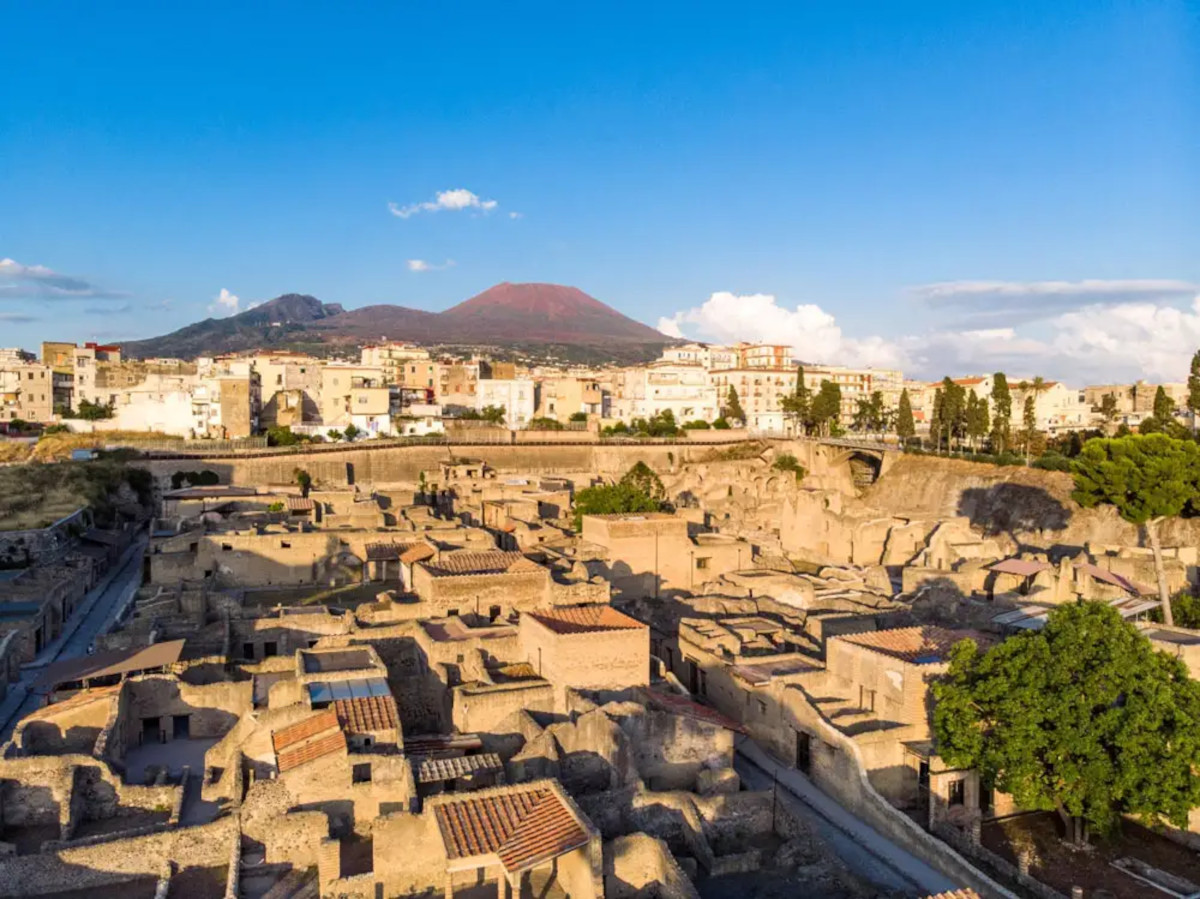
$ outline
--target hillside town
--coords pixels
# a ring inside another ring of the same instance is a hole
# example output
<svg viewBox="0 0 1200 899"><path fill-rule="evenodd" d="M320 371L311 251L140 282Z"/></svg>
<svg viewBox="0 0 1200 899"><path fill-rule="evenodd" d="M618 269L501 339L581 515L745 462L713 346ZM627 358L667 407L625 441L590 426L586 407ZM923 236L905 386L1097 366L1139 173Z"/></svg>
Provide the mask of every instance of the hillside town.
<svg viewBox="0 0 1200 899"><path fill-rule="evenodd" d="M763 438L848 432L905 438L921 435L940 446L954 438L973 449L1005 419L1013 435L1036 431L1044 439L1091 430L1129 428L1190 418L1195 405L1186 381L1073 386L1036 376L968 375L932 382L905 378L901 371L814 364L793 358L790 346L744 343L726 346L682 342L666 346L656 362L628 367L586 367L454 357L407 342L386 342L362 347L357 359L320 358L296 352L266 351L191 359L130 359L115 345L45 342L38 355L16 348L0 349L0 427L15 435L50 425L82 433L139 432L189 440L240 440L285 431L286 439L346 440L441 435L459 423L481 421L514 431L585 430L664 436L679 431L737 426ZM956 395L957 425L948 411Z"/></svg>

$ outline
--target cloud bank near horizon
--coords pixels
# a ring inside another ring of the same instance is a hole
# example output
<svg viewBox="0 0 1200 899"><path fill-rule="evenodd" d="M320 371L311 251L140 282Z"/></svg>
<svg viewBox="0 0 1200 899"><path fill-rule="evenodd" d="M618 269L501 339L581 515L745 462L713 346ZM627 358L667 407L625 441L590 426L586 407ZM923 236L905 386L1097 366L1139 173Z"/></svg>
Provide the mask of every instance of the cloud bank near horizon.
<svg viewBox="0 0 1200 899"><path fill-rule="evenodd" d="M996 314L970 315L948 327L892 337L844 335L834 315L815 304L783 305L775 295L715 292L702 304L659 319L658 330L671 337L730 343L742 340L779 343L791 346L796 357L808 362L902 369L906 376L935 379L944 375L1002 371L1027 376L1042 374L1078 385L1144 378L1163 381L1185 381L1191 356L1200 346L1200 286L1181 281L1147 280L1141 281L1027 282L948 282L915 288L912 292L919 302L958 307L973 303L1003 303L1006 297L1018 301L1018 314L1006 315L1001 304ZM1031 315L1044 301L1049 307ZM1186 308L1174 303L1189 298Z"/></svg>

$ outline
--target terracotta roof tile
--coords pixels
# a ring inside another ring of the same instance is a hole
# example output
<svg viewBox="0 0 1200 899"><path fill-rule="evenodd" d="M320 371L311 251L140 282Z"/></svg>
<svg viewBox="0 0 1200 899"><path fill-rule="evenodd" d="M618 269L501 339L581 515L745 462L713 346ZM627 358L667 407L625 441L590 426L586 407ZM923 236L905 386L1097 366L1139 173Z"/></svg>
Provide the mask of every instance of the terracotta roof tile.
<svg viewBox="0 0 1200 899"><path fill-rule="evenodd" d="M418 543L402 553L399 559L406 564L410 564L430 558L435 554L434 549L425 543Z"/></svg>
<svg viewBox="0 0 1200 899"><path fill-rule="evenodd" d="M390 696L373 696L344 700L334 700L333 705L338 721L345 732L355 734L368 734L397 728L399 720L397 708L394 698Z"/></svg>
<svg viewBox="0 0 1200 899"><path fill-rule="evenodd" d="M904 661L916 664L931 664L947 661L950 648L961 639L970 638L984 646L992 641L986 635L973 630L952 630L930 625L926 625L838 636L829 639L844 641Z"/></svg>
<svg viewBox="0 0 1200 899"><path fill-rule="evenodd" d="M311 498L290 496L285 501L287 509L292 512L303 511L312 511L315 507L315 503Z"/></svg>
<svg viewBox="0 0 1200 899"><path fill-rule="evenodd" d="M929 896L925 899L981 899L978 893L971 889L961 889Z"/></svg>
<svg viewBox="0 0 1200 899"><path fill-rule="evenodd" d="M520 871L584 845L590 840L590 834L573 812L553 790L545 787L533 787L464 798L436 806L436 815L448 858L453 859L495 854L510 873Z"/></svg>
<svg viewBox="0 0 1200 899"><path fill-rule="evenodd" d="M503 763L496 753L481 753L483 754L443 758L427 758L420 761L418 767L418 779L420 783L440 782L470 775L478 772L497 771L503 770Z"/></svg>
<svg viewBox="0 0 1200 899"><path fill-rule="evenodd" d="M646 629L647 625L607 605L598 604L585 606L548 608L525 613L557 634L574 634L620 630Z"/></svg>
<svg viewBox="0 0 1200 899"><path fill-rule="evenodd" d="M425 566L434 577L476 574L492 574L540 570L541 566L525 558L520 552L496 550L484 552L460 552L444 555L435 562L426 562Z"/></svg>
<svg viewBox="0 0 1200 899"><path fill-rule="evenodd" d="M286 772L309 762L340 752L345 752L347 747L345 736L339 729L316 739L293 747L277 753L277 767L280 772Z"/></svg>
<svg viewBox="0 0 1200 899"><path fill-rule="evenodd" d="M296 723L273 732L272 737L274 749L277 753L281 750L332 728L337 728L339 724L336 714L330 710L326 710L313 715Z"/></svg>

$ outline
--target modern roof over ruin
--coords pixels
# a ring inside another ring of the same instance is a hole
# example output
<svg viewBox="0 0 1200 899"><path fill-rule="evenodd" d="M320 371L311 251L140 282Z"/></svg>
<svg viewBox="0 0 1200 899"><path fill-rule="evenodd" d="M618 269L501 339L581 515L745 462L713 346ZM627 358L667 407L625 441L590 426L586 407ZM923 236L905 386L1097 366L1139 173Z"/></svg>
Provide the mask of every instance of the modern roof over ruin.
<svg viewBox="0 0 1200 899"><path fill-rule="evenodd" d="M982 644L992 642L986 635L974 630L953 630L931 625L924 625L831 637L829 642L842 641L909 663L919 665L946 662L951 647L962 639L973 639Z"/></svg>
<svg viewBox="0 0 1200 899"><path fill-rule="evenodd" d="M375 668L370 652L365 649L345 649L346 650L319 651L302 651L303 668L306 673L333 672Z"/></svg>
<svg viewBox="0 0 1200 899"><path fill-rule="evenodd" d="M337 715L330 709L315 714L297 723L276 731L271 735L276 755L276 766L281 773L291 770L308 763L346 750L347 746L345 736L339 724Z"/></svg>
<svg viewBox="0 0 1200 899"><path fill-rule="evenodd" d="M990 571L1027 577L1035 575L1042 571L1049 570L1054 567L1046 562L1035 560L1013 558L1003 560L988 567Z"/></svg>
<svg viewBox="0 0 1200 899"><path fill-rule="evenodd" d="M748 733L743 725L714 709L685 696L654 690L645 693L647 704L660 710L701 722L718 726L739 733Z"/></svg>
<svg viewBox="0 0 1200 899"><path fill-rule="evenodd" d="M562 635L627 630L646 630L649 626L609 606L597 604L584 606L548 608L525 613L531 618L556 633Z"/></svg>
<svg viewBox="0 0 1200 899"><path fill-rule="evenodd" d="M186 640L178 639L135 649L105 652L79 658L68 659L48 666L33 686L40 692L49 692L60 684L153 670L179 662Z"/></svg>
<svg viewBox="0 0 1200 899"><path fill-rule="evenodd" d="M345 733L354 734L373 734L397 729L399 721L399 716L396 703L392 695L333 700L333 707L340 725Z"/></svg>
<svg viewBox="0 0 1200 899"><path fill-rule="evenodd" d="M495 856L509 873L520 872L585 845L590 841L589 830L559 794L543 782L497 789L452 800L435 806L435 814L449 860Z"/></svg>
<svg viewBox="0 0 1200 899"><path fill-rule="evenodd" d="M423 783L435 783L469 776L477 773L503 771L504 765L497 753L483 753L478 755L468 755L446 758L426 758L418 763L418 782Z"/></svg>

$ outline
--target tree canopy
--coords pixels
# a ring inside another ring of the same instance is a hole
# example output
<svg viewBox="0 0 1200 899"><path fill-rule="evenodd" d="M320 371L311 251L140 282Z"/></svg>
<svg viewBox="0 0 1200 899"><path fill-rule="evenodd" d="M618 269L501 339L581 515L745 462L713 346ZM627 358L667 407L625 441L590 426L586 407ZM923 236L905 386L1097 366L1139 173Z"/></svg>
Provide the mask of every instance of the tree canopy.
<svg viewBox="0 0 1200 899"><path fill-rule="evenodd" d="M731 383L728 390L725 403L720 418L732 419L745 424L745 413L741 406L736 388Z"/></svg>
<svg viewBox="0 0 1200 899"><path fill-rule="evenodd" d="M993 452L1001 453L1008 449L1010 441L1010 429L1012 413L1012 399L1006 376L1003 372L996 372L993 377L992 399L994 412L992 419L992 430L991 435Z"/></svg>
<svg viewBox="0 0 1200 899"><path fill-rule="evenodd" d="M638 461L623 475L619 483L633 487L659 503L666 498L666 493L661 480L655 472L643 461Z"/></svg>
<svg viewBox="0 0 1200 899"><path fill-rule="evenodd" d="M1200 804L1200 779L1192 774L1200 765L1200 683L1190 679L1184 663L1156 650L1142 634L1106 603L1086 602L1055 607L1042 630L1008 638L983 654L970 639L953 647L948 675L934 686L934 726L939 754L952 766L977 769L984 783L1011 794L1020 806L1061 812L1078 842L1084 840L1083 823L1103 832L1111 831L1126 812L1150 821L1164 819L1186 828L1189 811Z"/></svg>
<svg viewBox="0 0 1200 899"><path fill-rule="evenodd" d="M1153 416L1165 425L1174 419L1174 403L1168 395L1162 385L1158 385L1153 402Z"/></svg>
<svg viewBox="0 0 1200 899"><path fill-rule="evenodd" d="M583 489L576 494L574 520L576 530L581 530L583 515L596 514L643 513L659 511L660 503L632 484L623 482L613 485L602 485Z"/></svg>
<svg viewBox="0 0 1200 899"><path fill-rule="evenodd" d="M899 438L903 441L909 441L915 434L915 425L911 402L907 389L903 389L899 399L896 422L896 431Z"/></svg>

